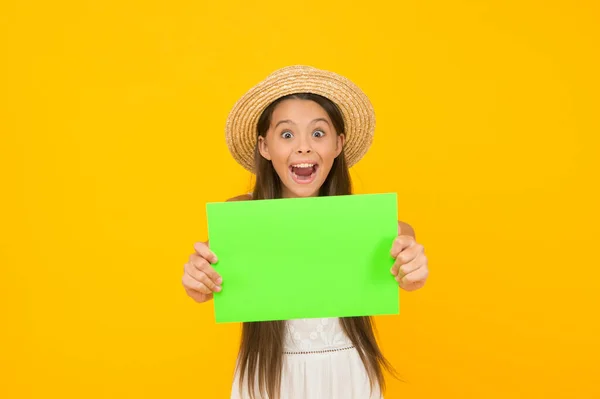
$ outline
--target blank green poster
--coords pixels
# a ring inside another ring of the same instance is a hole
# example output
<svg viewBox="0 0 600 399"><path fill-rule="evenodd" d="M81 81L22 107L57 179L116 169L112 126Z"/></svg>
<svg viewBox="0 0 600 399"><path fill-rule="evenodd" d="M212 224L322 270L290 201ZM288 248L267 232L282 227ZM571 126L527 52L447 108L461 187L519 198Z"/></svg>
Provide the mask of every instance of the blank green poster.
<svg viewBox="0 0 600 399"><path fill-rule="evenodd" d="M390 254L392 243L397 234L397 196L393 193L233 202L207 204L208 231L211 249L220 260L214 266L223 278L223 291L214 295L216 322L240 322L329 317L344 317L389 314L399 314L398 285L390 271L394 261Z"/></svg>

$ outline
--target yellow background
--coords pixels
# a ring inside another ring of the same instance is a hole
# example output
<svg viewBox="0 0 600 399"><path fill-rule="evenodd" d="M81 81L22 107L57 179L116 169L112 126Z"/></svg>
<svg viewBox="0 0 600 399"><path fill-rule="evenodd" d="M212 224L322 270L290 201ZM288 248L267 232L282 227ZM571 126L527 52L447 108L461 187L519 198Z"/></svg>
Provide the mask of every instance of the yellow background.
<svg viewBox="0 0 600 399"><path fill-rule="evenodd" d="M22 2L13 0L0 5L1 76L0 139L0 398L227 398L239 336L239 325L215 325L212 304L197 305L186 297L179 281L193 242L206 238L205 202L220 201L249 190L252 178L229 157L224 140L224 121L236 99L275 68L298 63L329 69L350 77L368 93L377 111L376 139L370 152L352 172L357 193L398 191L401 219L413 225L430 261L431 276L426 288L414 293L400 292L401 315L376 318L382 347L403 377L403 382L390 380L387 398L597 398L600 348L598 228L600 9L595 1L441 1L365 2L351 6L345 1L272 2L122 1Z"/></svg>

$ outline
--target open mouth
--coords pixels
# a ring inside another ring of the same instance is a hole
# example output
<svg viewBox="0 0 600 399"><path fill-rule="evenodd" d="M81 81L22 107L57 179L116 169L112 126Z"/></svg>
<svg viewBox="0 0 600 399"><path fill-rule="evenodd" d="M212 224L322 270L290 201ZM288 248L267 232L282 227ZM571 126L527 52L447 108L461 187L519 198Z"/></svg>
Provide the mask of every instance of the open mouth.
<svg viewBox="0 0 600 399"><path fill-rule="evenodd" d="M297 163L299 164L294 164L289 167L292 177L295 182L299 184L306 184L310 183L314 180L316 176L316 172L318 168L318 164L314 163Z"/></svg>

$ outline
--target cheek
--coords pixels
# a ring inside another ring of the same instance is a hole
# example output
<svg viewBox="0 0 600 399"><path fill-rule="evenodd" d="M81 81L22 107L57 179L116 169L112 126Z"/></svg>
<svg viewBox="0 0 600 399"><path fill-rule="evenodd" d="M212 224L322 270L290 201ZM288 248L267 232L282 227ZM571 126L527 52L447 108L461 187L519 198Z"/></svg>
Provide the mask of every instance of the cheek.
<svg viewBox="0 0 600 399"><path fill-rule="evenodd" d="M277 169L282 169L287 168L288 161L288 157L289 153L285 151L281 148L273 148L270 153L273 166Z"/></svg>
<svg viewBox="0 0 600 399"><path fill-rule="evenodd" d="M334 140L329 140L319 143L319 152L321 156L324 160L329 160L333 161L333 159L337 156L338 152L338 147L337 142L334 138Z"/></svg>
<svg viewBox="0 0 600 399"><path fill-rule="evenodd" d="M271 152L272 155L274 159L280 160L284 160L287 159L288 154L280 148L273 148Z"/></svg>

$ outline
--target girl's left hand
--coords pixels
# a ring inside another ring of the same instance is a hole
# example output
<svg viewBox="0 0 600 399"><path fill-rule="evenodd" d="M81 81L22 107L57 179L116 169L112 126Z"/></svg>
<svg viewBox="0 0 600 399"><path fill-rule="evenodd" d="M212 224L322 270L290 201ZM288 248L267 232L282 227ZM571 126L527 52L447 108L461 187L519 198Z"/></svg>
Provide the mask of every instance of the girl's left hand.
<svg viewBox="0 0 600 399"><path fill-rule="evenodd" d="M396 259L390 273L397 277L395 278L401 288L407 291L414 291L424 286L428 276L428 260L424 253L424 247L415 240L412 236L404 235L400 235L395 240L392 246L391 256Z"/></svg>

